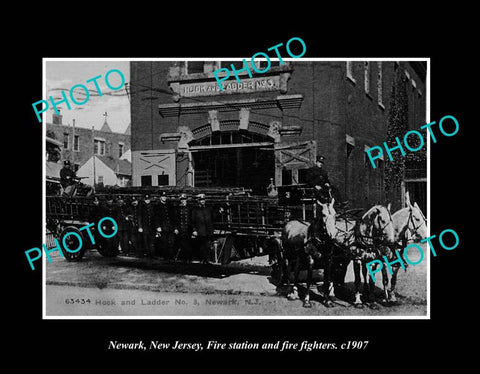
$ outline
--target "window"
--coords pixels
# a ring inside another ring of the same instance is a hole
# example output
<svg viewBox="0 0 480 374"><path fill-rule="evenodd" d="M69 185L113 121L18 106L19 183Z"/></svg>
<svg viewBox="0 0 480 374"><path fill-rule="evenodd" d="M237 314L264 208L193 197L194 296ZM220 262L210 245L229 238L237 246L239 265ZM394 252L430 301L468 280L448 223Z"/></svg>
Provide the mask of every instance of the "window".
<svg viewBox="0 0 480 374"><path fill-rule="evenodd" d="M222 61L221 63L221 67L231 69L231 68L232 63L234 67L237 71L245 68L243 60L241 61ZM250 68L250 66L247 59L245 59L247 62L248 67Z"/></svg>
<svg viewBox="0 0 480 374"><path fill-rule="evenodd" d="M105 140L103 139L95 139L94 142L94 154L103 156L104 154L105 156Z"/></svg>
<svg viewBox="0 0 480 374"><path fill-rule="evenodd" d="M378 169L380 165L383 169L383 162L384 158L382 153L379 158L377 158L373 161L375 164L376 168L374 169L373 168L372 162L369 156L368 155L367 150L371 148L370 146L364 145L364 167L367 168L374 170L378 170ZM377 156L377 152L373 152L372 156Z"/></svg>
<svg viewBox="0 0 480 374"><path fill-rule="evenodd" d="M298 184L302 184L307 183L307 179L308 169L298 169Z"/></svg>
<svg viewBox="0 0 480 374"><path fill-rule="evenodd" d="M169 185L169 175L167 174L163 175L158 175L158 185L160 186L165 185Z"/></svg>
<svg viewBox="0 0 480 374"><path fill-rule="evenodd" d="M255 65L258 70L262 71L266 70L269 65L268 64L268 60L259 58L254 60ZM270 68L278 66L280 66L280 62L278 61L274 61L270 59Z"/></svg>
<svg viewBox="0 0 480 374"><path fill-rule="evenodd" d="M97 179L97 183L103 185L104 181L104 176L100 175L99 175Z"/></svg>
<svg viewBox="0 0 480 374"><path fill-rule="evenodd" d="M292 170L284 169L282 171L282 185L291 185L292 183Z"/></svg>
<svg viewBox="0 0 480 374"><path fill-rule="evenodd" d="M366 96L370 96L370 73L371 75L370 63L369 61L365 61L364 64L364 85L365 93L368 95Z"/></svg>
<svg viewBox="0 0 480 374"><path fill-rule="evenodd" d="M69 134L67 133L62 134L64 135L63 140L63 147L64 149L68 149L69 147Z"/></svg>
<svg viewBox="0 0 480 374"><path fill-rule="evenodd" d="M378 104L382 109L386 109L383 103L383 69L382 62L377 62L377 68L378 72L377 77L377 90Z"/></svg>
<svg viewBox="0 0 480 374"><path fill-rule="evenodd" d="M118 176L118 185L121 187L126 187L128 182L128 179L124 176Z"/></svg>
<svg viewBox="0 0 480 374"><path fill-rule="evenodd" d="M352 61L347 61L346 64L346 75L348 79L354 83L356 83L356 81L354 78L354 62Z"/></svg>
<svg viewBox="0 0 480 374"><path fill-rule="evenodd" d="M77 152L79 152L79 135L75 135L74 137L73 150Z"/></svg>
<svg viewBox="0 0 480 374"><path fill-rule="evenodd" d="M152 176L150 175L145 175L141 176L141 186L152 186Z"/></svg>
<svg viewBox="0 0 480 374"><path fill-rule="evenodd" d="M186 66L186 72L187 74L191 74L204 73L204 62L202 61L187 61L185 62Z"/></svg>
<svg viewBox="0 0 480 374"><path fill-rule="evenodd" d="M119 152L118 156L119 158L123 155L124 151L124 143L121 143L120 141L119 146Z"/></svg>

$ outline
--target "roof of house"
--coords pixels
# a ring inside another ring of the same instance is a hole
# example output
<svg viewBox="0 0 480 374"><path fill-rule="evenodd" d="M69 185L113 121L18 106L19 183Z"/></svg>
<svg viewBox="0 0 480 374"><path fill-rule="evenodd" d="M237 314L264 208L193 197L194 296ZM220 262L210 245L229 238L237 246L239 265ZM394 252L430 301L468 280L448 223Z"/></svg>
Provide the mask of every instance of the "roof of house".
<svg viewBox="0 0 480 374"><path fill-rule="evenodd" d="M46 164L45 174L47 178L60 178L60 171L62 168L63 167L61 163L57 163L49 161L47 161Z"/></svg>
<svg viewBox="0 0 480 374"><path fill-rule="evenodd" d="M126 175L132 175L132 163L127 160L122 159L118 160L116 160L108 156L94 156L96 157L104 163L110 168L117 174Z"/></svg>
<svg viewBox="0 0 480 374"><path fill-rule="evenodd" d="M106 121L105 121L103 125L102 126L100 131L108 132L112 132L112 131L110 127Z"/></svg>

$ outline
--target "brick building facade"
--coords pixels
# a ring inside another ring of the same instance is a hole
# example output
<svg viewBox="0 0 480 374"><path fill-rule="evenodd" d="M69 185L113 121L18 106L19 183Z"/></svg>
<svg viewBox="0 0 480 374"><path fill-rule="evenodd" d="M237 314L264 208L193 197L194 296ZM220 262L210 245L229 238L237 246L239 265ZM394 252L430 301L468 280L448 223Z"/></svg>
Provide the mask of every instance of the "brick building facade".
<svg viewBox="0 0 480 374"><path fill-rule="evenodd" d="M234 63L238 70L242 67L242 61L133 61L130 65L130 76L133 185L226 186L240 186L252 189L255 194L264 194L271 177L277 186L304 183L305 171L318 154L326 157L326 168L339 199L351 201L351 206L366 208L378 203L387 203L392 196L385 196L384 168L387 161L378 160L378 167L373 169L364 151L369 147L382 144L386 138L391 93L399 73L408 86L408 101L409 128L417 128L426 121L425 65L420 62L394 61L324 61L300 59L286 62L283 66L273 62L269 71L263 74L240 72L241 83L237 82L233 74L229 80L223 82L224 90L220 91L212 71ZM425 183L426 169L417 176Z"/></svg>
<svg viewBox="0 0 480 374"><path fill-rule="evenodd" d="M47 134L57 140L62 144L61 151L61 160L70 160L76 172L94 156L110 167L115 172L121 170L121 175L122 179L131 179L131 166L129 172L125 164L131 162L123 160L124 156L131 148L131 144L130 126L125 133L119 133L113 132L106 121L100 130L93 130L88 128L68 126L62 123L62 116L53 113L52 123L47 123ZM99 172L95 177L95 184L102 183L102 175ZM128 184L125 180L124 184Z"/></svg>

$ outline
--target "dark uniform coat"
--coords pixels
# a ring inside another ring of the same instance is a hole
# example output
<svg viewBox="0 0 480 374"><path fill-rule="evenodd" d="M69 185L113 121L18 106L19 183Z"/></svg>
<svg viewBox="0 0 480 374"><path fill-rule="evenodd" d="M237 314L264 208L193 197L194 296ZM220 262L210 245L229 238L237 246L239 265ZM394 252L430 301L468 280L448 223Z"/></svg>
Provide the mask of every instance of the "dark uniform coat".
<svg viewBox="0 0 480 374"><path fill-rule="evenodd" d="M155 215L155 207L153 202L146 203L145 201L141 201L139 205L140 209L139 210L139 224L143 231L143 237L144 253L153 256L155 252L154 244L156 232L156 227L157 227Z"/></svg>
<svg viewBox="0 0 480 374"><path fill-rule="evenodd" d="M179 251L176 255L185 260L191 261L193 254L191 244L192 227L191 224L191 208L187 205L179 205L177 209L175 227L178 231L178 234L176 238L176 247Z"/></svg>
<svg viewBox="0 0 480 374"><path fill-rule="evenodd" d="M170 204L166 202L166 203L159 202L156 207L155 218L157 226L161 228L162 232L169 232L173 231L174 227L174 212Z"/></svg>
<svg viewBox="0 0 480 374"><path fill-rule="evenodd" d="M207 206L198 206L193 209L192 214L192 225L193 231L197 231L199 237L208 237L213 235L214 226L213 228L214 217L212 208Z"/></svg>
<svg viewBox="0 0 480 374"><path fill-rule="evenodd" d="M105 217L109 217L113 219L117 224L117 229L118 231L118 227L119 215L118 208L115 204L106 202L103 206L101 205L97 206L93 213L97 220L97 226L99 221ZM100 250L105 253L110 253L112 254L117 253L119 240L117 231L117 234L110 238L105 238L99 233L98 237L99 241ZM114 223L110 220L104 220L101 225L102 232L106 235L111 235L115 230Z"/></svg>
<svg viewBox="0 0 480 374"><path fill-rule="evenodd" d="M147 203L143 201L139 204L140 209L139 212L140 217L139 218L139 222L145 233L146 232L155 232L156 228L155 210L154 205L152 202Z"/></svg>
<svg viewBox="0 0 480 374"><path fill-rule="evenodd" d="M135 204L130 204L125 210L127 215L128 221L128 235L127 235L129 243L131 243L138 256L139 255L142 255L144 243L143 242L143 233L139 231L143 229L142 217L140 213L141 207L139 203Z"/></svg>
<svg viewBox="0 0 480 374"><path fill-rule="evenodd" d="M179 231L179 235L185 235L190 236L193 230L192 231L191 220L191 214L189 206L185 206L179 205L177 209L175 228Z"/></svg>
<svg viewBox="0 0 480 374"><path fill-rule="evenodd" d="M62 186L64 188L68 186L73 185L75 182L76 175L74 171L70 168L64 167L60 170L60 183Z"/></svg>
<svg viewBox="0 0 480 374"><path fill-rule="evenodd" d="M174 245L175 239L173 231L174 231L174 212L171 205L167 202L163 203L159 202L156 206L155 212L156 228L162 228L159 237L159 243L161 255L165 258L171 260L175 257L174 249Z"/></svg>
<svg viewBox="0 0 480 374"><path fill-rule="evenodd" d="M321 186L322 188L324 187L326 183L330 183L329 181L328 174L326 170L317 166L314 166L308 169L307 170L306 177L306 181L310 187L314 187L316 185Z"/></svg>

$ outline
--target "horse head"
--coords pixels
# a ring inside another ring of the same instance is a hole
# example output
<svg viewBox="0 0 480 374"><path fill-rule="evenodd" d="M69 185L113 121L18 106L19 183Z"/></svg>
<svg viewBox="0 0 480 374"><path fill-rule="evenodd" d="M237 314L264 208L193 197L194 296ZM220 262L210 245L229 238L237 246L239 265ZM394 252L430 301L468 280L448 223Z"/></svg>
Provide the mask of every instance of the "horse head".
<svg viewBox="0 0 480 374"><path fill-rule="evenodd" d="M322 219L324 226L326 232L331 239L335 238L337 234L338 229L336 225L336 212L333 206L336 199L332 199L330 203L322 203L317 200L317 204L321 207Z"/></svg>
<svg viewBox="0 0 480 374"><path fill-rule="evenodd" d="M372 227L372 231L373 237L382 239L385 242L389 244L395 244L395 234L392 217L390 211L391 204L389 203L387 207L381 205L377 205L373 207L363 215L362 219L367 225Z"/></svg>
<svg viewBox="0 0 480 374"><path fill-rule="evenodd" d="M416 201L413 206L409 203L408 210L409 208L409 219L407 228L416 239L421 240L427 238L427 228L426 219Z"/></svg>

